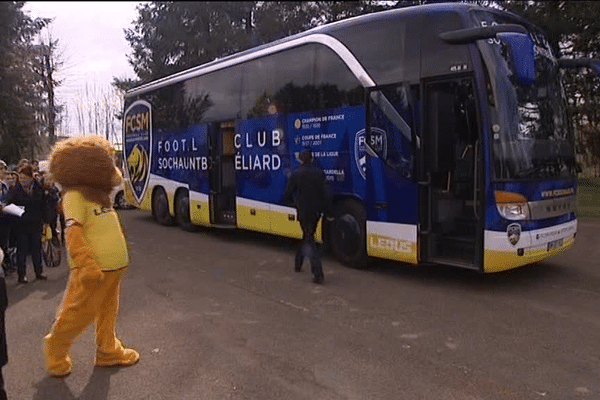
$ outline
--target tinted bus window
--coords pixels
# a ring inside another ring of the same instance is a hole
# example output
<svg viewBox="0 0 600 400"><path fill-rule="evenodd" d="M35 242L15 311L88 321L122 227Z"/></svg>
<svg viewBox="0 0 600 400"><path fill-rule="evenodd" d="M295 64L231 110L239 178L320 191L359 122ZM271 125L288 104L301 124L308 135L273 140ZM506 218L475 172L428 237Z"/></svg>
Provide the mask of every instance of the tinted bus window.
<svg viewBox="0 0 600 400"><path fill-rule="evenodd" d="M419 25L420 17L409 21L400 21L396 20L369 22L355 26L350 29L342 29L332 34L347 46L363 66L374 81L379 85L383 85L400 81L415 81L419 79L419 61L420 56L419 49L420 36Z"/></svg>
<svg viewBox="0 0 600 400"><path fill-rule="evenodd" d="M468 49L468 45L447 44L439 38L439 34L444 32L456 30L464 28L461 18L457 13L451 12L446 13L433 13L425 16L423 22L425 26L420 33L422 34L421 41L422 46L421 61L421 71L422 77L440 76L441 75L472 70Z"/></svg>
<svg viewBox="0 0 600 400"><path fill-rule="evenodd" d="M246 63L244 69L244 78L242 96L242 114L247 118L251 118L269 114L294 112L310 110L313 104L310 94L314 79L313 75L315 52L315 45L304 45L267 56Z"/></svg>
<svg viewBox="0 0 600 400"><path fill-rule="evenodd" d="M317 49L315 74L316 96L316 109L326 109L352 105L358 105L364 103L364 90L361 84L343 61L339 57L336 53L327 47L322 45Z"/></svg>
<svg viewBox="0 0 600 400"><path fill-rule="evenodd" d="M191 79L185 82L185 99L187 108L195 114L195 122L204 121L219 121L234 118L239 115L240 110L242 67L241 65L231 67Z"/></svg>

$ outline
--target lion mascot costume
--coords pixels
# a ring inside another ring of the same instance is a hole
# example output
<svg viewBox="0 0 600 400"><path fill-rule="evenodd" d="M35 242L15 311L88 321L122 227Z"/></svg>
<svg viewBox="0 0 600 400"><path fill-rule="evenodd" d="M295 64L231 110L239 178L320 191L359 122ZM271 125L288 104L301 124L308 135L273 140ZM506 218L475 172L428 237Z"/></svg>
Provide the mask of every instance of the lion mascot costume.
<svg viewBox="0 0 600 400"><path fill-rule="evenodd" d="M116 322L118 312L121 282L129 262L128 249L118 216L112 206L109 196L113 188L121 183L122 177L114 162L110 143L99 136L76 136L57 143L53 149L50 158L49 169L56 182L62 187L62 204L66 225L66 244L70 269L69 278L62 302L50 331L44 339L43 349L48 373L55 377L65 377L71 373L72 363L69 353L72 343L91 323L95 322L96 347L95 365L99 367L122 367L136 364L139 360L139 352L124 347L116 335Z"/></svg>

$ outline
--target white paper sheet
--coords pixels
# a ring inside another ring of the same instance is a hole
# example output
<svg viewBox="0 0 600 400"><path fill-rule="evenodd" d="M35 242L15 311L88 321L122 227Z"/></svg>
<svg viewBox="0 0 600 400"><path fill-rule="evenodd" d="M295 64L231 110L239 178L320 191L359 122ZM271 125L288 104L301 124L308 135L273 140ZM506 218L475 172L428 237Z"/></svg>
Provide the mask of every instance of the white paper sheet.
<svg viewBox="0 0 600 400"><path fill-rule="evenodd" d="M24 207L22 206L18 206L11 203L11 204L8 205L2 208L3 212L21 217L24 212Z"/></svg>

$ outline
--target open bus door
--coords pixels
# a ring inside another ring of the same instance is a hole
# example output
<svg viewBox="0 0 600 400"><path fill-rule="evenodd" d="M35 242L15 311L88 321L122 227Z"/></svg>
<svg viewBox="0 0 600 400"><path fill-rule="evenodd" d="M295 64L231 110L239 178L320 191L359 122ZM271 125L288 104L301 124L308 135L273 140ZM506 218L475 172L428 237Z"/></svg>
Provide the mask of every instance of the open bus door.
<svg viewBox="0 0 600 400"><path fill-rule="evenodd" d="M234 227L236 224L236 180L234 164L235 149L234 145L235 125L234 121L223 121L210 124L207 144L210 161L209 179L210 183L210 194L209 198L210 216L211 224L224 227Z"/></svg>
<svg viewBox="0 0 600 400"><path fill-rule="evenodd" d="M421 261L477 269L481 264L484 209L481 197L482 174L484 170L482 163L481 151L480 124L477 117L477 109L473 78L465 77L425 82L423 88L423 122L422 149L419 172L420 194L420 239Z"/></svg>
<svg viewBox="0 0 600 400"><path fill-rule="evenodd" d="M414 123L415 97L412 92L417 93L418 86L411 87L407 82L387 85L369 88L367 92L367 127L364 139L366 154L364 158L364 175L366 182L367 235L367 251L369 255L414 264L418 263L417 243L418 197L414 174L415 153L419 146Z"/></svg>

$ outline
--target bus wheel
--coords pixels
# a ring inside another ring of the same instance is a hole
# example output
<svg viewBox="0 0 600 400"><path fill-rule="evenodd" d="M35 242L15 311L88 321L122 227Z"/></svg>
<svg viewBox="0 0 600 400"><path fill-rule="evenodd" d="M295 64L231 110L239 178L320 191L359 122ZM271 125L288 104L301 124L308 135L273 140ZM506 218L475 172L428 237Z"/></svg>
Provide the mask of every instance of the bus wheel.
<svg viewBox="0 0 600 400"><path fill-rule="evenodd" d="M169 214L168 200L167 196L163 189L159 188L154 192L152 202L152 213L155 220L162 225L168 226L173 225L175 221L173 217Z"/></svg>
<svg viewBox="0 0 600 400"><path fill-rule="evenodd" d="M367 267L366 240L366 212L363 206L353 200L345 200L335 207L335 218L332 224L330 232L330 244L333 252L336 258L346 265L354 268L361 269Z"/></svg>
<svg viewBox="0 0 600 400"><path fill-rule="evenodd" d="M189 193L186 191L182 191L177 195L176 200L176 219L179 226L185 231L192 232L196 230L195 225L191 223L190 218L190 212Z"/></svg>

